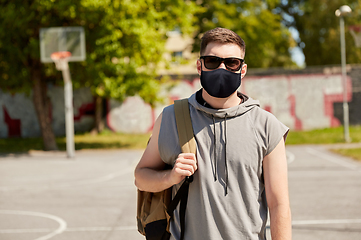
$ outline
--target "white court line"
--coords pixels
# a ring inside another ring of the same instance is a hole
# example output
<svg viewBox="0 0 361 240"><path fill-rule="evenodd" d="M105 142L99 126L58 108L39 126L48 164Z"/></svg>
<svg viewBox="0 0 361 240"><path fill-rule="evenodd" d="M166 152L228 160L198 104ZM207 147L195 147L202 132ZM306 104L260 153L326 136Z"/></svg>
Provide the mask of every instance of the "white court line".
<svg viewBox="0 0 361 240"><path fill-rule="evenodd" d="M72 182L73 183L63 184L59 186L61 187L76 186L93 184L98 183L109 181L115 178L130 172L134 170L134 167L129 167L127 168L126 168L121 171L115 172L116 173L111 173L107 175L101 177L88 180L84 180Z"/></svg>
<svg viewBox="0 0 361 240"><path fill-rule="evenodd" d="M292 221L292 225L314 225L331 224L348 224L357 223L361 223L361 219L328 219L324 220L304 220Z"/></svg>
<svg viewBox="0 0 361 240"><path fill-rule="evenodd" d="M295 160L295 155L289 151L286 150L287 163L290 164Z"/></svg>
<svg viewBox="0 0 361 240"><path fill-rule="evenodd" d="M320 151L316 150L312 148L306 148L306 151L311 154L315 156L319 157L323 159L334 163L342 166L351 170L357 170L357 166L355 165L331 156L329 155L327 155Z"/></svg>
<svg viewBox="0 0 361 240"><path fill-rule="evenodd" d="M51 185L30 186L25 185L23 186L0 186L0 191L6 191L10 190L26 188L27 189L36 189L59 188L70 187L87 185L100 183L104 182L109 181L117 177L121 176L130 172L134 170L135 167L131 166L117 172L111 173L107 175L92 179L86 180L82 180L71 182L66 183L62 183Z"/></svg>
<svg viewBox="0 0 361 240"><path fill-rule="evenodd" d="M316 225L339 224L361 224L361 219L325 219L323 220L300 220L292 221L292 226L309 225ZM87 232L110 231L132 231L137 230L137 226L120 226L115 228L109 227L86 227L68 228L63 231L64 232ZM38 229L4 229L0 230L0 233L35 233L48 232L52 230L53 229L40 228ZM270 227L268 223L267 225L268 229ZM45 240L45 238L41 238L43 240ZM40 240L40 238L39 239L36 240Z"/></svg>
<svg viewBox="0 0 361 240"><path fill-rule="evenodd" d="M121 226L116 228L108 227L86 227L68 228L63 231L64 232L87 232L106 231L114 231L112 230L118 231L122 231L137 230L137 226ZM52 231L52 229L45 228L41 228L35 229L37 228L33 229L0 229L0 233L4 234L5 233L39 233Z"/></svg>
<svg viewBox="0 0 361 240"><path fill-rule="evenodd" d="M108 227L86 227L70 228L65 231L70 232L79 232L96 231L110 231L114 230L118 231L122 231L137 230L137 227L135 226L121 226L119 227L114 227L116 228Z"/></svg>
<svg viewBox="0 0 361 240"><path fill-rule="evenodd" d="M56 216L44 213L36 212L25 211L7 210L0 210L0 214L6 214L23 215L34 216L47 218L55 221L59 223L59 227L55 230L52 229L48 231L52 231L52 232L46 235L36 239L34 240L46 240L52 238L52 237L61 233L65 231L67 227L67 223L62 219ZM5 230L1 230L0 233L3 233L1 232Z"/></svg>

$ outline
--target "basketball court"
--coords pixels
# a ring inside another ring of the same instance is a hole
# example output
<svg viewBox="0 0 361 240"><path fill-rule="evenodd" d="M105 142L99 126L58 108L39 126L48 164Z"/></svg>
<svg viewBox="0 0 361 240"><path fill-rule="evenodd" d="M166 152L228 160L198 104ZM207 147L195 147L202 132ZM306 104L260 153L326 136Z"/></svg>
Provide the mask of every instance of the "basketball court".
<svg viewBox="0 0 361 240"><path fill-rule="evenodd" d="M289 181L290 195L293 223L293 240L340 239L345 240L360 239L361 227L361 211L360 207L361 195L359 190L361 187L361 164L350 159L333 154L328 151L323 147L319 146L287 146L289 161Z"/></svg>
<svg viewBox="0 0 361 240"><path fill-rule="evenodd" d="M69 159L65 152L46 153L42 152L34 152L22 155L0 155L0 239L13 240L44 240L48 239L59 240L112 240L127 239L138 240L145 239L136 231L136 189L134 185L133 170L143 151L105 150L97 151L77 151L74 158ZM361 198L361 164L349 159L331 153L321 146L287 146L289 166L289 184L293 223L293 240L307 240L334 239L351 240L360 239L361 229L361 210L360 206Z"/></svg>

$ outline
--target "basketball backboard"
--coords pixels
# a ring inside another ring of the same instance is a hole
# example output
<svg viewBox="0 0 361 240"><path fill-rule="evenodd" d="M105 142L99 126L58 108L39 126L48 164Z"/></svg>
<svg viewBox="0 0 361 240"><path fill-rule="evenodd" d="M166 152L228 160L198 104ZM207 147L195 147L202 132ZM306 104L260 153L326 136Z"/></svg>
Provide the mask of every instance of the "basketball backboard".
<svg viewBox="0 0 361 240"><path fill-rule="evenodd" d="M83 61L86 59L85 44L85 35L83 27L53 27L49 28L40 28L40 50L41 62L46 63L53 62L51 55L52 53L66 51L71 53L71 55L68 59L69 62Z"/></svg>

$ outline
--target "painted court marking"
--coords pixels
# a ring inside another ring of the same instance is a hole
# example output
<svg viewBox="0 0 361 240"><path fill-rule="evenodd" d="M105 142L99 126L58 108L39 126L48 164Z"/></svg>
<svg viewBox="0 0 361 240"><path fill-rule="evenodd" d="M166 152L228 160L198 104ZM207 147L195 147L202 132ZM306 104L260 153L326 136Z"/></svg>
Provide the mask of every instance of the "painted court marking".
<svg viewBox="0 0 361 240"><path fill-rule="evenodd" d="M286 150L287 163L290 164L294 161L295 161L295 155L291 152Z"/></svg>
<svg viewBox="0 0 361 240"><path fill-rule="evenodd" d="M63 230L59 230L60 227L52 233L35 240L44 240L49 239L57 234L64 232L88 232L111 231L136 231L138 227L134 226L121 226L113 228L111 227L88 227L66 228L66 225ZM361 219L325 219L323 220L300 220L292 221L292 226L311 225L318 225L341 224L361 224ZM37 229L0 229L0 233L37 233L48 232L52 230L47 228L39 228ZM266 226L269 228L269 225ZM23 214L28 215L30 214Z"/></svg>
<svg viewBox="0 0 361 240"><path fill-rule="evenodd" d="M361 223L361 219L327 219L325 220L304 220L292 221L292 224L293 226L298 225L314 225L331 224L350 224Z"/></svg>
<svg viewBox="0 0 361 240"><path fill-rule="evenodd" d="M5 191L19 189L25 188L28 189L36 189L57 188L68 187L81 186L100 183L104 182L109 181L117 177L119 177L128 173L134 170L134 166L130 166L120 171L108 174L107 175L91 179L85 180L80 180L66 183L62 183L50 185L29 186L0 186L0 191Z"/></svg>
<svg viewBox="0 0 361 240"><path fill-rule="evenodd" d="M325 219L323 220L296 220L292 221L292 226L307 225L317 225L338 224L361 224L361 219ZM358 170L357 166L351 163L341 160L338 158L327 155L320 151L309 147L305 150L309 153L313 155L334 163L347 168L351 170ZM286 151L287 159L288 164L289 164L295 161L295 155L289 151ZM269 227L269 225L266 226Z"/></svg>
<svg viewBox="0 0 361 240"><path fill-rule="evenodd" d="M121 226L116 228L108 227L86 227L68 228L61 232L88 232L107 231L114 231L114 230L118 231L122 231L137 230L137 226ZM4 234L5 233L40 233L52 231L54 229L44 228L35 228L33 229L0 229L0 233ZM48 238L39 238L35 240L42 240L49 239L50 237Z"/></svg>
<svg viewBox="0 0 361 240"><path fill-rule="evenodd" d="M0 210L0 214L4 214L21 215L25 215L39 217L47 218L55 221L59 223L59 227L55 230L51 229L49 229L45 232L53 231L48 234L39 238L35 239L36 240L46 240L51 238L56 235L60 234L65 231L67 227L67 223L62 219L56 216L44 213L36 212L24 211L4 210ZM0 233L9 233L9 228L8 230L4 229L6 230L0 230ZM17 229L15 230L20 230L21 232L21 229Z"/></svg>
<svg viewBox="0 0 361 240"><path fill-rule="evenodd" d="M349 169L352 170L357 170L357 166L348 162L341 160L338 158L328 155L327 155L320 151L312 148L306 148L306 151L311 154L318 157L328 161L339 165Z"/></svg>

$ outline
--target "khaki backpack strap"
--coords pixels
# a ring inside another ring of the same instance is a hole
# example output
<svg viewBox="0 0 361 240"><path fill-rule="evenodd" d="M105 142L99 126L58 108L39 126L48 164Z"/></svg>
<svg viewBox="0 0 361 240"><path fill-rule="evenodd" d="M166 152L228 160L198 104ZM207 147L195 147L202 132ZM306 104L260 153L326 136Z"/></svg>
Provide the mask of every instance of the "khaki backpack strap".
<svg viewBox="0 0 361 240"><path fill-rule="evenodd" d="M180 100L176 100L174 103L174 107L176 119L177 129L178 130L179 142L183 153L192 153L196 154L196 145L194 137L193 129L190 114L189 108L188 99L182 99Z"/></svg>
<svg viewBox="0 0 361 240"><path fill-rule="evenodd" d="M179 141L180 145L183 153L192 153L196 154L196 143L194 137L189 108L188 99L184 99L180 100L176 100L174 103L174 107ZM176 195L169 206L170 213L172 213L180 201L180 208L179 212L181 232L180 233L180 240L184 240L185 226L185 218L186 208L188 197L189 185L193 180L193 175L186 178L182 185L179 189Z"/></svg>

